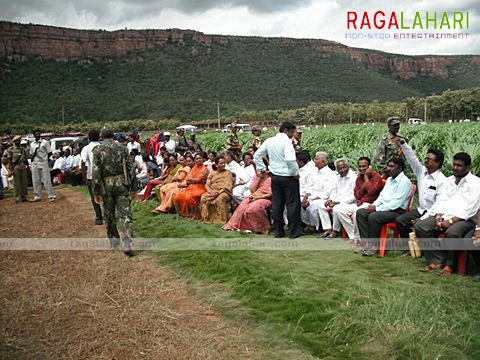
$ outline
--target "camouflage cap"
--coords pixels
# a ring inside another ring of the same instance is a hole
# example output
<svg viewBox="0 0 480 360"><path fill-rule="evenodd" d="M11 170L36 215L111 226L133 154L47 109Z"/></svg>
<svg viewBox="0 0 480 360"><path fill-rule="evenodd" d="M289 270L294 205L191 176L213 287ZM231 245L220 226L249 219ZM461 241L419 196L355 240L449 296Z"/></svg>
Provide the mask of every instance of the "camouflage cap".
<svg viewBox="0 0 480 360"><path fill-rule="evenodd" d="M100 135L104 137L113 137L114 133L112 126L106 124L101 128Z"/></svg>
<svg viewBox="0 0 480 360"><path fill-rule="evenodd" d="M20 141L22 137L23 136L18 135L14 137L12 141L13 142Z"/></svg>
<svg viewBox="0 0 480 360"><path fill-rule="evenodd" d="M400 124L400 121L398 117L389 117L387 120L387 124L389 125L393 125Z"/></svg>
<svg viewBox="0 0 480 360"><path fill-rule="evenodd" d="M236 128L237 126L237 124L234 120L231 124L231 128Z"/></svg>

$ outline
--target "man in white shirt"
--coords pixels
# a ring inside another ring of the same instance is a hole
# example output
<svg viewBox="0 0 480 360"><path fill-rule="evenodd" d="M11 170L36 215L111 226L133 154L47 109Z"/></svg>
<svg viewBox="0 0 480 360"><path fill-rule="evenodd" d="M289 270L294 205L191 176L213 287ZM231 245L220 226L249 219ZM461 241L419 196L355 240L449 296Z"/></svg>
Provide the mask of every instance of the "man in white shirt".
<svg viewBox="0 0 480 360"><path fill-rule="evenodd" d="M253 164L253 156L249 153L244 153L242 157L243 162L244 166L238 168L235 178L235 183L232 192L232 197L236 204L240 204L246 196L250 195L250 190L249 190L255 175L255 168Z"/></svg>
<svg viewBox="0 0 480 360"><path fill-rule="evenodd" d="M164 136L165 140L164 145L166 149L169 154L174 154L175 152L175 141L171 139L171 135L170 132L164 132Z"/></svg>
<svg viewBox="0 0 480 360"><path fill-rule="evenodd" d="M434 205L441 190L442 186L446 179L445 175L441 171L444 161L444 157L443 153L435 149L428 149L425 160L424 165L422 165L415 155L414 152L404 139L400 139L401 148L417 179L417 191L419 198L419 207L397 217L395 220L400 237L404 239L408 239L409 235L413 228L413 222L427 218L434 215Z"/></svg>
<svg viewBox="0 0 480 360"><path fill-rule="evenodd" d="M354 191L356 175L349 167L347 161L344 159L337 159L335 162L335 167L338 174L336 183L328 200L320 203L320 206L319 210L322 227L325 231L321 236L328 240L336 237L341 228L338 212L336 210L339 204L352 204L356 202ZM332 213L333 225L332 223L329 212L332 208Z"/></svg>
<svg viewBox="0 0 480 360"><path fill-rule="evenodd" d="M136 149L139 154L141 153L141 144L136 141L134 136L133 134L129 134L128 136L128 140L127 147L128 153L130 153L132 149Z"/></svg>
<svg viewBox="0 0 480 360"><path fill-rule="evenodd" d="M447 276L452 274L455 257L455 250L459 250L462 243L459 238L463 238L466 233L475 227L475 217L480 206L480 178L470 173L471 158L467 153L461 152L454 155L453 160L453 175L447 178L442 187L433 211L435 215L430 216L414 225L415 232L428 264L425 268L419 270L423 272L429 272L441 269L438 275ZM438 240L438 234L445 233L445 239ZM434 247L440 240L440 248Z"/></svg>
<svg viewBox="0 0 480 360"><path fill-rule="evenodd" d="M56 178L57 176L65 173L66 165L66 163L64 155L60 150L55 150L54 152L53 150L53 155L54 163L52 169L50 169L50 173L51 181L53 185L59 184L61 182L54 182L59 178Z"/></svg>
<svg viewBox="0 0 480 360"><path fill-rule="evenodd" d="M294 239L302 235L300 216L300 206L299 183L298 166L294 149L291 140L296 126L290 122L285 122L280 126L279 133L275 136L267 139L255 153L254 158L257 168L257 172L265 171L266 167L263 161L263 157L268 155L269 161L269 170L271 174L272 190L272 216L274 236L278 238L284 237L284 224L283 215L284 207L287 206L287 213L289 232L289 238Z"/></svg>
<svg viewBox="0 0 480 360"><path fill-rule="evenodd" d="M233 176L236 177L241 168L240 164L236 161L235 160L235 153L231 151L227 151L224 156L226 164L225 169L230 170L228 171L232 172Z"/></svg>
<svg viewBox="0 0 480 360"><path fill-rule="evenodd" d="M41 184L43 183L47 191L49 201L53 201L57 198L52 189L48 159L52 152L49 142L41 138L41 134L40 130L34 130L34 136L35 140L30 144L30 154L32 173L32 178L34 195L33 202L41 201Z"/></svg>
<svg viewBox="0 0 480 360"><path fill-rule="evenodd" d="M336 175L328 166L328 153L321 151L314 156L315 169L312 173L309 183L307 185L307 190L303 197L301 205L301 218L303 223L318 230L320 226L320 205L329 199L333 189L337 180Z"/></svg>
<svg viewBox="0 0 480 360"><path fill-rule="evenodd" d="M98 130L94 129L89 131L88 136L89 140L89 144L82 148L81 154L82 170L84 177L84 181L88 188L92 204L96 215L95 220L95 225L103 225L103 219L101 206L95 202L94 198L92 185L91 180L92 180L93 160L93 149L100 144L99 141L100 135Z"/></svg>

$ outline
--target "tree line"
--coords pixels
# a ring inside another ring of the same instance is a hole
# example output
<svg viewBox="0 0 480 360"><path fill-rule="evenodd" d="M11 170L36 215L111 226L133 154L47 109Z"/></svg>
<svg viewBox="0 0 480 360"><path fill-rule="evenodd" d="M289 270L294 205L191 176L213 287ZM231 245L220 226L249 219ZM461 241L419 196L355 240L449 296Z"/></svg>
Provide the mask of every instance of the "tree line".
<svg viewBox="0 0 480 360"><path fill-rule="evenodd" d="M253 111L241 111L231 116L221 117L221 124L233 121L244 123L273 124L277 125L285 121L292 121L299 125L311 126L320 125L332 125L383 122L390 116L397 116L406 122L408 118L420 118L430 122L439 122L456 121L465 119L476 120L480 115L480 87L456 90L448 90L439 95L433 95L426 97L409 97L397 102L384 102L374 101L366 103L349 102L345 103L313 103L306 107L294 109L284 109ZM113 125L116 131L127 132L136 129L141 131L171 129L182 124L180 119L163 119L159 120L145 119L133 119L129 120L84 122L62 124L56 123L28 124L30 123L10 124L4 121L0 126L0 133L5 135L30 133L35 127L47 132L54 132L61 133L71 131L79 131L86 132L93 128L99 128L107 122ZM215 127L218 122L218 118L189 122L200 127L206 126Z"/></svg>

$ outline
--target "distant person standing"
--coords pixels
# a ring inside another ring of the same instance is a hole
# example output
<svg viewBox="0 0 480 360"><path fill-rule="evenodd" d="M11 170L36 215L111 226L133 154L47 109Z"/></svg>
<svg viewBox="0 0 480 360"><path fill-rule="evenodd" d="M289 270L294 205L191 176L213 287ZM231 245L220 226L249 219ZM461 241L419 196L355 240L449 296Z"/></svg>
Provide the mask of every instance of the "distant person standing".
<svg viewBox="0 0 480 360"><path fill-rule="evenodd" d="M100 135L103 140L101 144L93 148L93 163L92 182L94 197L97 204L99 204L103 201L103 212L104 218L107 224L107 233L112 249L118 249L122 240L124 253L128 256L134 255L131 249L131 240L133 236L132 221L132 213L130 205L130 193L135 191L137 187L135 172L135 165L129 155L126 147L115 142L113 129L106 124L101 130ZM116 208L119 212L120 234L117 228L115 212Z"/></svg>
<svg viewBox="0 0 480 360"><path fill-rule="evenodd" d="M293 134L292 141L293 146L296 152L298 152L302 151L301 139L302 137L302 130L298 129L296 129Z"/></svg>
<svg viewBox="0 0 480 360"><path fill-rule="evenodd" d="M34 136L35 140L30 144L30 154L32 173L32 178L34 195L33 202L41 201L41 184L43 183L47 191L49 201L53 201L57 198L52 189L48 159L52 152L49 142L41 138L41 134L40 130L34 130Z"/></svg>
<svg viewBox="0 0 480 360"><path fill-rule="evenodd" d="M258 150L262 144L262 141L260 136L261 134L261 130L259 127L255 126L254 128L253 126L252 132L253 136L250 147L251 147L255 150L254 151Z"/></svg>
<svg viewBox="0 0 480 360"><path fill-rule="evenodd" d="M185 129L181 128L177 130L177 137L175 143L175 151L180 154L183 155L188 149L189 148L187 140L185 134Z"/></svg>
<svg viewBox="0 0 480 360"><path fill-rule="evenodd" d="M272 200L272 215L274 236L278 238L284 237L284 225L283 212L286 205L287 209L287 215L289 230L289 238L293 239L302 235L300 216L299 168L296 159L296 154L291 139L295 130L295 125L290 122L285 122L280 126L279 133L275 136L267 139L255 153L254 158L257 167L258 177L261 173L266 171L266 167L263 161L263 157L268 155L269 159L269 170L271 174Z"/></svg>
<svg viewBox="0 0 480 360"><path fill-rule="evenodd" d="M384 175L385 179L388 175L387 162L394 156L401 157L404 161L403 151L401 145L398 140L402 138L405 142L409 141L405 138L398 135L400 128L400 121L398 117L391 117L387 119L388 133L384 134L377 145L376 150L375 160L378 166L379 172Z"/></svg>
<svg viewBox="0 0 480 360"><path fill-rule="evenodd" d="M20 135L13 137L13 145L6 150L6 156L8 160L7 168L9 172L13 174L14 178L14 191L15 195L16 203L27 202L27 153L24 147L20 146L21 137Z"/></svg>
<svg viewBox="0 0 480 360"><path fill-rule="evenodd" d="M96 203L94 198L93 191L92 183L93 161L93 150L96 146L100 145L99 141L100 135L98 130L94 129L89 131L88 136L89 142L86 146L82 148L81 155L81 163L82 173L84 177L84 182L88 188L91 200L95 213L95 225L103 225L103 220L102 211L100 205Z"/></svg>
<svg viewBox="0 0 480 360"><path fill-rule="evenodd" d="M238 129L237 124L236 122L232 122L231 125L231 132L229 136L227 138L227 143L226 150L232 152L234 155L234 160L238 161L241 157L241 153L242 151L243 145L240 141L237 134Z"/></svg>

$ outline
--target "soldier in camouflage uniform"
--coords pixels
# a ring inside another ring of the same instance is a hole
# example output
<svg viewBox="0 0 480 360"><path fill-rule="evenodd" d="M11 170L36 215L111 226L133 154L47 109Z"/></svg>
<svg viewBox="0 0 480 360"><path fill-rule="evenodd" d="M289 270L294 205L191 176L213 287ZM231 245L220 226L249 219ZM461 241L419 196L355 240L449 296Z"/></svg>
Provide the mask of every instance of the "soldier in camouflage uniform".
<svg viewBox="0 0 480 360"><path fill-rule="evenodd" d="M296 153L298 153L302 151L301 139L302 135L302 130L300 129L296 129L294 132L292 139L292 143Z"/></svg>
<svg viewBox="0 0 480 360"><path fill-rule="evenodd" d="M262 141L260 137L261 131L262 130L258 127L253 127L252 131L253 137L251 144L251 147L256 151L262 145Z"/></svg>
<svg viewBox="0 0 480 360"><path fill-rule="evenodd" d="M232 122L231 125L231 134L228 136L226 150L230 151L234 154L235 158L234 160L238 162L241 157L243 145L240 141L237 134L237 130L238 130L236 122Z"/></svg>
<svg viewBox="0 0 480 360"><path fill-rule="evenodd" d="M99 204L103 201L104 220L106 221L108 238L113 249L118 249L120 244L120 240L122 240L124 253L128 256L134 256L131 247L131 240L133 236L132 221L132 213L130 205L130 193L134 191L137 186L135 172L135 166L128 154L126 146L119 144L114 141L114 134L113 129L107 125L102 128L101 133L102 143L93 149L93 161L92 184L95 201ZM119 211L119 233L116 222L115 209Z"/></svg>
<svg viewBox="0 0 480 360"><path fill-rule="evenodd" d="M188 149L189 148L187 140L185 134L185 130L182 128L177 130L177 137L175 143L175 151L180 154L183 155Z"/></svg>
<svg viewBox="0 0 480 360"><path fill-rule="evenodd" d="M387 163L390 158L394 156L400 157L404 159L402 148L400 144L397 139L401 138L408 142L408 140L401 136L397 135L400 128L400 121L398 117L391 117L387 119L387 123L389 132L382 136L376 148L375 160L378 166L380 173L384 174L388 173L387 167Z"/></svg>
<svg viewBox="0 0 480 360"><path fill-rule="evenodd" d="M5 156L7 157L8 161L7 168L10 173L13 173L14 179L14 188L16 203L27 202L27 171L28 173L27 164L27 159L28 157L26 149L20 145L21 136L15 136L13 140L13 145L7 149Z"/></svg>

